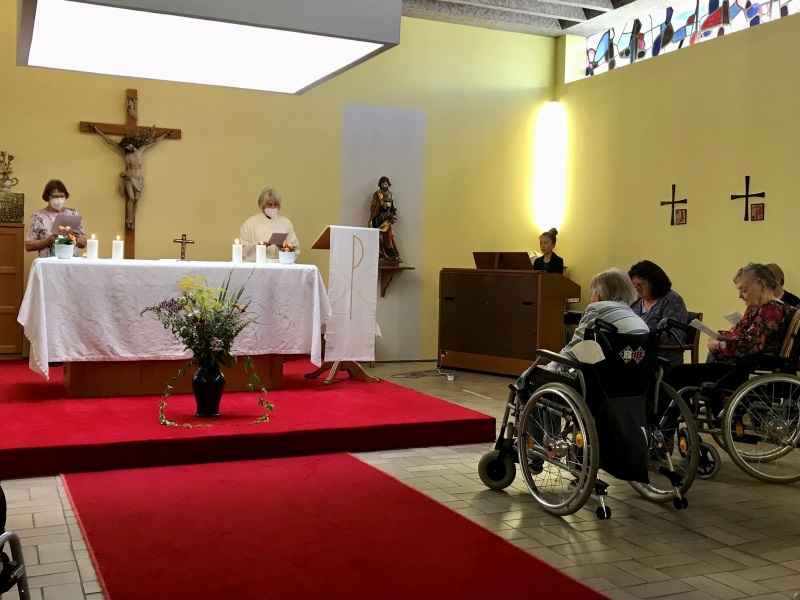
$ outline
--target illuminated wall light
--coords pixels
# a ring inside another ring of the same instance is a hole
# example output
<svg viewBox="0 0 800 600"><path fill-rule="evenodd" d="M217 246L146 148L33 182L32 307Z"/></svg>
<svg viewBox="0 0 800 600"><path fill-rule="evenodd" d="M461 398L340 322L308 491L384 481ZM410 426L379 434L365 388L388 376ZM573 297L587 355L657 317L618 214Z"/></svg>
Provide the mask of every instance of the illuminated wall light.
<svg viewBox="0 0 800 600"><path fill-rule="evenodd" d="M564 219L566 208L567 127L566 112L563 106L556 102L549 102L542 107L535 122L533 134L534 150L532 157L532 169L533 179L531 205L534 221L541 232L553 227L560 228Z"/></svg>

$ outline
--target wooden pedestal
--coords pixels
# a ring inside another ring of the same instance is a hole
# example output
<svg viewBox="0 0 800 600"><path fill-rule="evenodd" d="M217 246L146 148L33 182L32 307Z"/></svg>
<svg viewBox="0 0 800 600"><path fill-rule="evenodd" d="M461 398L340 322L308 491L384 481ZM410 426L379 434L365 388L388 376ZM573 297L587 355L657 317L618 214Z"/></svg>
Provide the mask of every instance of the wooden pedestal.
<svg viewBox="0 0 800 600"><path fill-rule="evenodd" d="M173 382L170 378L186 364L185 360L171 360L157 361L142 361L84 362L66 362L63 381L69 397L87 397L161 395L168 383L173 386L172 394L191 393L191 379L197 367L190 368L186 375ZM253 355L254 366L263 386L268 390L281 389L283 384L283 357L279 355ZM232 369L221 368L226 378L225 392L235 392L248 391L249 378L245 372L242 356Z"/></svg>

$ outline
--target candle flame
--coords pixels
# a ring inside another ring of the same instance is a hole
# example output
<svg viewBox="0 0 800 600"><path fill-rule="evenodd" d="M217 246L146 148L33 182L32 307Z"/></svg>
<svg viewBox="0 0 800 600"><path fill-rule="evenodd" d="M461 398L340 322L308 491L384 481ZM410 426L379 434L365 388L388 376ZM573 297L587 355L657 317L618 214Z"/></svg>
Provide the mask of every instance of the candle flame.
<svg viewBox="0 0 800 600"><path fill-rule="evenodd" d="M91 237L92 240L96 239L95 236L95 234L92 234Z"/></svg>
<svg viewBox="0 0 800 600"><path fill-rule="evenodd" d="M234 244L238 245L239 244L239 240L237 237L234 242Z"/></svg>
<svg viewBox="0 0 800 600"><path fill-rule="evenodd" d="M118 241L120 240L120 236L118 234L116 237L117 242Z"/></svg>

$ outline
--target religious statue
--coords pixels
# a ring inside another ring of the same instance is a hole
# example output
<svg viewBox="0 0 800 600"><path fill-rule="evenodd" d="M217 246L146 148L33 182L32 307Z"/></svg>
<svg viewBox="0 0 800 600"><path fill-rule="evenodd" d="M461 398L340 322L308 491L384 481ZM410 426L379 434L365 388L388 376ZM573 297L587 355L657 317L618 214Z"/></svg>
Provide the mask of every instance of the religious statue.
<svg viewBox="0 0 800 600"><path fill-rule="evenodd" d="M126 228L132 231L135 227L136 206L141 196L144 182L142 165L144 152L172 133L171 129L159 136L155 136L155 128L137 127L129 130L127 134L117 143L94 125L90 123L89 128L116 150L121 152L126 166L125 172L121 173L120 194L125 197L126 205Z"/></svg>
<svg viewBox="0 0 800 600"><path fill-rule="evenodd" d="M379 180L379 189L373 195L370 210L369 228L379 228L379 250L381 259L388 262L398 263L402 262L396 246L393 231L393 225L397 220L397 210L394 205L392 193L388 190L391 185L389 178L383 175Z"/></svg>

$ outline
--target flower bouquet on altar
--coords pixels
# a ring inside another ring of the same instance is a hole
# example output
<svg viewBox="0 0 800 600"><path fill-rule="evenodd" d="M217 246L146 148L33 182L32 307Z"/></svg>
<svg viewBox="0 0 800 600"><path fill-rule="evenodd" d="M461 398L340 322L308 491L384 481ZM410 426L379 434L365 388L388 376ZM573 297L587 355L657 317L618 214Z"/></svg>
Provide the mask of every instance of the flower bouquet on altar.
<svg viewBox="0 0 800 600"><path fill-rule="evenodd" d="M294 264L296 257L296 247L292 245L287 241L284 241L282 245L278 247L279 253L279 257L280 263L285 264Z"/></svg>
<svg viewBox="0 0 800 600"><path fill-rule="evenodd" d="M205 278L185 277L179 284L182 295L176 299L167 299L156 305L145 308L140 315L150 312L192 353L192 357L182 369L172 377L173 381L185 374L192 365L199 366L192 380L192 387L198 407L197 417L215 417L219 415L219 404L226 380L220 369L220 364L230 368L236 363L236 357L231 354L231 347L238 334L252 322L246 315L247 306L242 304L244 285L234 292L229 291L230 274L221 288L210 288ZM259 390L258 404L263 408L263 413L256 422L268 421L274 406L265 399L267 392L254 370L252 358L246 357L243 362L250 379L248 387L252 391ZM165 425L178 426L165 417L166 401L173 387L167 384L159 410L159 422Z"/></svg>
<svg viewBox="0 0 800 600"><path fill-rule="evenodd" d="M55 255L60 259L71 258L74 254L74 249L77 242L77 234L71 231L71 226L59 226L60 233L55 240Z"/></svg>

